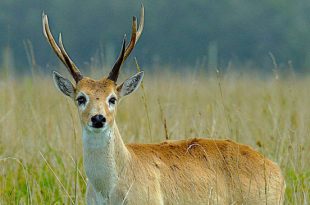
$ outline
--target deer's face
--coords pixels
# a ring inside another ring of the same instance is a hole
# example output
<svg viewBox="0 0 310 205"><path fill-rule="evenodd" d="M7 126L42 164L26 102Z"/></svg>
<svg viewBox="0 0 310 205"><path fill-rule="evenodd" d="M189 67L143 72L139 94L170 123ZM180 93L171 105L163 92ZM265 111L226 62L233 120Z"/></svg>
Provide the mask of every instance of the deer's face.
<svg viewBox="0 0 310 205"><path fill-rule="evenodd" d="M83 128L96 132L103 131L109 128L113 125L115 118L117 102L123 97L130 94L138 88L143 78L143 72L140 72L134 75L118 86L116 84L121 66L133 49L141 35L144 24L144 8L142 4L140 14L141 18L139 28L137 28L137 21L136 17L133 17L131 37L130 43L126 46L126 36L124 36L121 53L120 54L112 69L107 77L100 80L95 80L83 76L77 67L67 53L62 42L61 34L59 37L59 43L57 44L50 30L48 22L48 17L43 13L42 17L43 33L56 54L66 67L77 84L74 85L67 79L63 77L58 73L54 71L53 74L54 81L56 86L60 91L74 100L77 106Z"/></svg>
<svg viewBox="0 0 310 205"><path fill-rule="evenodd" d="M141 82L144 74L140 72L128 79L123 83L121 85L117 86L115 82L107 78L104 78L100 80L94 80L90 78L85 77L78 82L75 87L68 79L63 77L58 73L54 71L53 76L56 87L64 94L70 97L75 103L78 109L79 114L82 126L89 131L97 132L104 131L111 128L114 122L116 114L116 110L119 100L125 96L130 94L137 89Z"/></svg>
<svg viewBox="0 0 310 205"><path fill-rule="evenodd" d="M81 120L82 126L88 129L94 130L101 129L105 128L106 126L110 127L114 120L116 110L116 106L118 98L118 92L116 86L114 82L108 79L103 79L98 81L88 78L84 78L78 83L76 88L74 100L78 108L79 115Z"/></svg>

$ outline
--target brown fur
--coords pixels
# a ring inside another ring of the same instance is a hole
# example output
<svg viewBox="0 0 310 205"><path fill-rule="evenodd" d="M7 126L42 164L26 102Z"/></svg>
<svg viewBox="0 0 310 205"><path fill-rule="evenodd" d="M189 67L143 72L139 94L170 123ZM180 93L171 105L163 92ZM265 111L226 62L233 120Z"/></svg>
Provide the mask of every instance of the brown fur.
<svg viewBox="0 0 310 205"><path fill-rule="evenodd" d="M195 139L191 139L171 142L170 140L160 144L129 144L127 147L132 156L133 160L132 172L136 179L132 179L127 175L125 178L128 183L133 180L140 186L147 186L151 189L159 185L159 189L155 192L160 192L165 204L188 204L192 203L197 204L282 204L284 188L284 180L281 174L279 167L274 163L248 146L236 143L229 140Z"/></svg>

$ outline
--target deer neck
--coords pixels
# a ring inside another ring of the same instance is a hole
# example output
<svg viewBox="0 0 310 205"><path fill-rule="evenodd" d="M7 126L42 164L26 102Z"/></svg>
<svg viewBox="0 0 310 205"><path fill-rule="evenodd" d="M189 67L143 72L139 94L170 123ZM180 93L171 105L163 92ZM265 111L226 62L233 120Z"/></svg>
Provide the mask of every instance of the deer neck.
<svg viewBox="0 0 310 205"><path fill-rule="evenodd" d="M106 130L98 133L89 131L88 129L83 129L83 141L84 163L86 174L90 183L92 184L96 191L101 193L104 197L108 197L109 194L113 189L117 182L119 177L124 170L129 166L130 162L130 154L125 145L120 135L119 131L115 122L114 121L112 128Z"/></svg>

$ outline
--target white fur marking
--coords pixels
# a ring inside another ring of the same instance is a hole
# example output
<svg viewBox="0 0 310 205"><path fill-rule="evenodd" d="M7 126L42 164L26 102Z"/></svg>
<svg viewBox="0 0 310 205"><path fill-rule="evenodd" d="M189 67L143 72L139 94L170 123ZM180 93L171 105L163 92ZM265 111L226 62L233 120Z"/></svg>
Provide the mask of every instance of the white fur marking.
<svg viewBox="0 0 310 205"><path fill-rule="evenodd" d="M108 198L110 194L114 189L116 183L117 177L115 166L115 162L113 157L114 147L113 139L114 134L112 129L107 126L98 132L94 132L92 129L86 128L83 129L83 143L84 159L84 163L86 174L89 180L89 182L92 186L94 190L96 197L96 204L106 204Z"/></svg>
<svg viewBox="0 0 310 205"><path fill-rule="evenodd" d="M81 96L84 96L86 99L86 103L81 105L78 105L77 103L78 108L82 111L84 111L89 103L89 96L83 92L81 92L83 91L79 92L76 98L76 99Z"/></svg>
<svg viewBox="0 0 310 205"><path fill-rule="evenodd" d="M115 97L117 100L116 94L113 92L106 98L106 104L108 105L109 111L113 111L115 109L117 102L117 101L116 99L116 104L114 104L114 105L109 103L109 99L112 97Z"/></svg>

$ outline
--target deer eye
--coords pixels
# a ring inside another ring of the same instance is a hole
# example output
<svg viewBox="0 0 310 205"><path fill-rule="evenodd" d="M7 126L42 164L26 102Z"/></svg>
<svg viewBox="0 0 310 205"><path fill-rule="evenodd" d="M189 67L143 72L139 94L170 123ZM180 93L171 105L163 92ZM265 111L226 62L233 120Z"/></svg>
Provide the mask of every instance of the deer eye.
<svg viewBox="0 0 310 205"><path fill-rule="evenodd" d="M111 97L109 100L109 104L115 105L116 101L116 98L115 97Z"/></svg>
<svg viewBox="0 0 310 205"><path fill-rule="evenodd" d="M80 105L84 105L86 102L86 98L84 96L80 96L76 99L79 106Z"/></svg>

